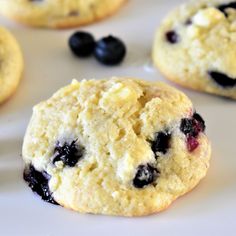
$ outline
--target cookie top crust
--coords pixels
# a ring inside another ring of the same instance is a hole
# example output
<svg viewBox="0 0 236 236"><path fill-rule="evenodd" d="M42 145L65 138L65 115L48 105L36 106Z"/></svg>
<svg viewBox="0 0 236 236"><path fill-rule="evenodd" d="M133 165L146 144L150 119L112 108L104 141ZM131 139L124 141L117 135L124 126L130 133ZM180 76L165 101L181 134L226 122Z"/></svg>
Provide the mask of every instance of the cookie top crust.
<svg viewBox="0 0 236 236"><path fill-rule="evenodd" d="M202 118L196 113L190 100L181 92L161 82L152 83L130 78L115 78L100 80L84 80L80 82L75 80L69 85L61 89L46 101L42 102L34 107L32 117L25 136L23 147L23 156L27 169L33 168L50 176L48 184L51 194L55 201L61 205L83 213L90 213L129 216L137 216L151 214L167 208L173 200L192 189L205 175L209 166L210 148L209 142L204 132L205 124Z"/></svg>

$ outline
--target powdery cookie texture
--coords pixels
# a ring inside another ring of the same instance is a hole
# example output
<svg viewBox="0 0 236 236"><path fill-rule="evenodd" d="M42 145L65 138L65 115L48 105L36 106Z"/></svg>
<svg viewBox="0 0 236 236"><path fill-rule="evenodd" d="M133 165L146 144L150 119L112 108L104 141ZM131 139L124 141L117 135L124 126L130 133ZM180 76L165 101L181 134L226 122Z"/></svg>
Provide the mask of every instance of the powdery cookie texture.
<svg viewBox="0 0 236 236"><path fill-rule="evenodd" d="M123 4L127 0L60 0L0 0L0 13L8 17L27 25L38 27L61 28L66 28L79 26L87 24L98 21L102 19L115 13Z"/></svg>
<svg viewBox="0 0 236 236"><path fill-rule="evenodd" d="M14 37L9 31L2 27L0 27L0 104L7 100L15 91L18 86L19 83L22 75L23 67L23 59L21 50L18 44L18 43Z"/></svg>
<svg viewBox="0 0 236 236"><path fill-rule="evenodd" d="M197 1L192 1L179 7L168 15L161 25L156 34L153 51L153 58L156 65L167 78L179 84L189 88L236 99L236 1L224 0L199 0Z"/></svg>
<svg viewBox="0 0 236 236"><path fill-rule="evenodd" d="M108 80L84 80L80 82L74 80L70 85L59 90L49 100L42 102L34 107L33 114L24 139L23 150L23 157L25 164L24 178L32 189L46 201L66 207L82 213L87 213L129 216L139 216L151 214L165 209L177 198L194 188L205 175L208 169L211 150L209 141L204 132L205 124L200 115L196 113L190 100L181 92L161 82L154 83L128 78L113 78Z"/></svg>

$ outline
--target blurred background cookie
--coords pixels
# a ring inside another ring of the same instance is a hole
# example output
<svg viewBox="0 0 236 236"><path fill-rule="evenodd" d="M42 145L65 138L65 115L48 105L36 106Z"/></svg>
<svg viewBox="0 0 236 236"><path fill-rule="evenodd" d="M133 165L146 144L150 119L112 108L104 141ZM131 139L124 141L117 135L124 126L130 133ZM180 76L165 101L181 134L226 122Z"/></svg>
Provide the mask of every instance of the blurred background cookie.
<svg viewBox="0 0 236 236"><path fill-rule="evenodd" d="M104 18L113 14L123 5L126 0L79 0L81 1L73 0L8 0L1 0L0 5L0 13L8 17L27 25L38 27L61 28L66 28L79 26L87 24L98 21Z"/></svg>
<svg viewBox="0 0 236 236"><path fill-rule="evenodd" d="M181 6L169 14L163 22L157 32L154 43L153 54L154 63L167 78L183 86L202 91L236 99L236 8L236 3L229 0L201 0L197 1L192 1Z"/></svg>
<svg viewBox="0 0 236 236"><path fill-rule="evenodd" d="M12 34L6 29L2 27L0 27L0 103L1 103L8 99L15 91L18 86L20 80L22 75L23 69L23 60L22 53L17 41L16 40Z"/></svg>

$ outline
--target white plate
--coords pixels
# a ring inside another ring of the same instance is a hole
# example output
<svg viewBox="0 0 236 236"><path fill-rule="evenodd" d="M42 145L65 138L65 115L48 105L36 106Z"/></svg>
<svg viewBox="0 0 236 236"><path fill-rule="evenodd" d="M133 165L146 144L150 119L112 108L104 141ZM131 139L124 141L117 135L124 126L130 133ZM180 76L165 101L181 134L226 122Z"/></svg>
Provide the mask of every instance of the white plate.
<svg viewBox="0 0 236 236"><path fill-rule="evenodd" d="M84 215L45 203L35 196L22 180L23 163L21 159L21 149L24 133L31 114L32 106L40 101L48 98L60 87L69 83L72 78L101 78L113 76L133 76L143 78L147 80L164 80L158 72L148 67L154 32L161 19L169 10L182 1L178 0L172 1L158 0L130 0L119 13L105 21L83 28L92 32L97 38L111 33L120 37L125 41L128 48L128 55L125 61L121 66L113 67L105 67L99 64L92 58L81 60L74 58L67 47L68 38L74 30L66 30L62 31L27 28L1 18L0 23L8 28L14 33L22 47L25 59L25 72L24 77L16 94L10 101L0 107L0 235L40 235L44 236L63 235L140 235L144 236L161 235L235 235L236 227L236 145L235 141L236 127L236 115L235 102L213 96L190 91L184 90L193 101L199 113L203 115L207 123L207 132L212 141L213 153L210 170L207 176L195 190L178 200L166 211L152 216L139 218L128 218L88 215Z"/></svg>

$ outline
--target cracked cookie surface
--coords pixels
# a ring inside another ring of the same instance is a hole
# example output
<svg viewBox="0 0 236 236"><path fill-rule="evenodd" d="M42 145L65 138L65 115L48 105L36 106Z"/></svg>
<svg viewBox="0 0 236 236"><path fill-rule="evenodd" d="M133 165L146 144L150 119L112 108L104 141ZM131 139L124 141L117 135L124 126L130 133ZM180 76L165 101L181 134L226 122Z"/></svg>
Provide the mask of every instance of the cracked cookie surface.
<svg viewBox="0 0 236 236"><path fill-rule="evenodd" d="M130 78L113 78L102 80L84 80L80 82L73 80L71 84L59 90L49 99L35 106L33 110L33 114L25 136L23 147L23 157L26 164L25 179L29 179L34 184L28 183L39 193L43 193L42 198L47 201L45 194L40 188L45 186L49 197L49 201L55 202L67 208L84 213L102 214L128 216L138 216L151 214L165 209L177 198L194 188L206 174L208 168L211 151L209 141L205 134L205 123L201 116L196 113L190 100L181 92L161 82L153 83ZM41 186L35 186L41 177L35 181L27 177L28 169L34 167L38 176L44 176Z"/></svg>

